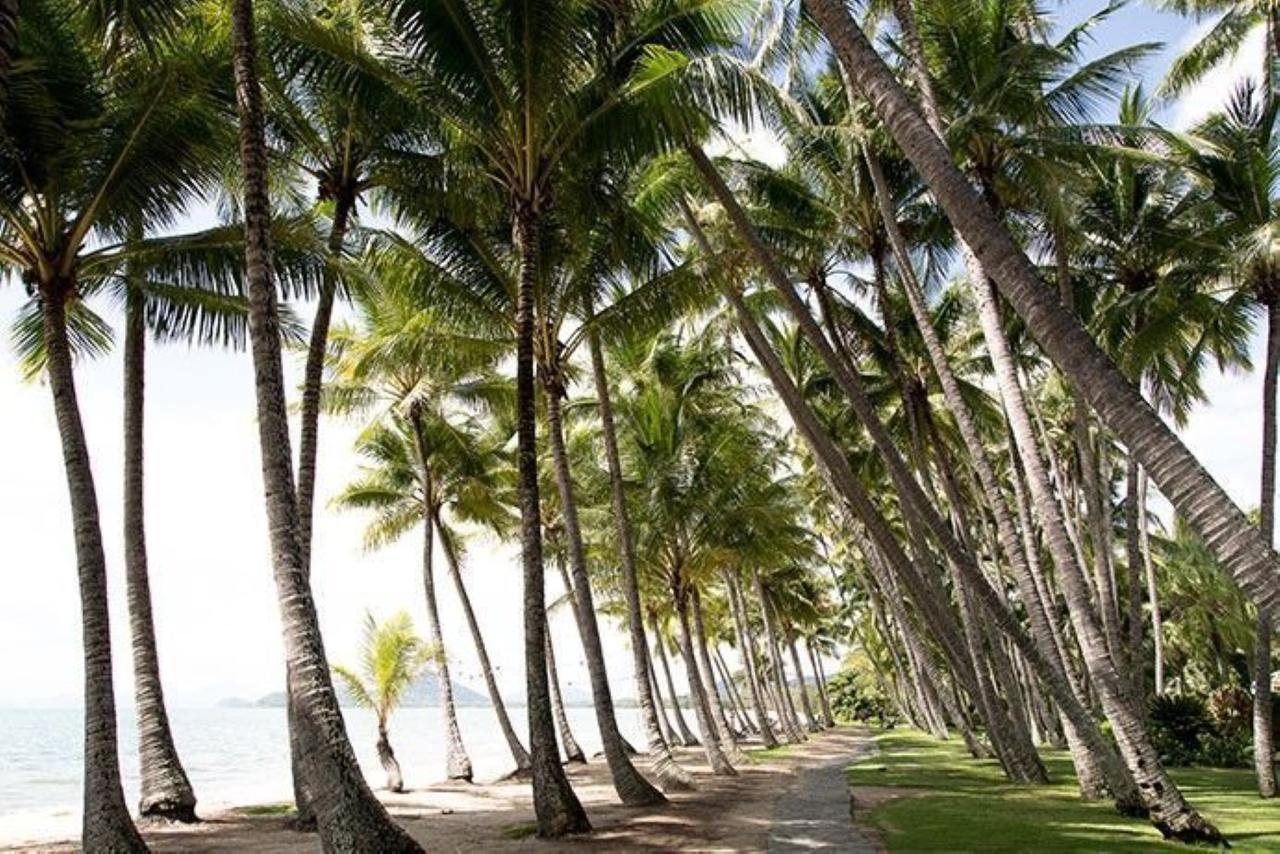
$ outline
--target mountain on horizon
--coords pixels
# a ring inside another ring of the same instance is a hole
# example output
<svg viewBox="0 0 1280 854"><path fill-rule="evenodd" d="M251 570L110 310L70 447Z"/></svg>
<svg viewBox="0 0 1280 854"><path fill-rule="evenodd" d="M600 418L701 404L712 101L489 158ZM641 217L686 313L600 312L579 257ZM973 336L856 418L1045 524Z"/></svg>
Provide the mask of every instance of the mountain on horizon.
<svg viewBox="0 0 1280 854"><path fill-rule="evenodd" d="M407 691L401 705L405 707L420 707L439 706L441 694L439 676L433 672L428 672L420 676ZM227 708L255 707L260 708L283 708L286 704L285 692L273 692L253 701L236 698L229 698L220 702L219 706ZM491 705L488 697L456 681L452 681L455 704L460 707L485 707ZM338 685L341 704L345 707L355 705L342 687Z"/></svg>

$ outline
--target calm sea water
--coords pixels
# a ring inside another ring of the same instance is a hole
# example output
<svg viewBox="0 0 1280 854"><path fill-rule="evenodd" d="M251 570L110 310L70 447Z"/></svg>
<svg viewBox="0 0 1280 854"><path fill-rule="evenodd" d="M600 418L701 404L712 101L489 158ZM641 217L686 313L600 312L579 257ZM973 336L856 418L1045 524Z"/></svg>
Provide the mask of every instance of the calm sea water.
<svg viewBox="0 0 1280 854"><path fill-rule="evenodd" d="M66 838L78 835L82 782L82 715L78 709L28 710L0 709L0 845L39 838ZM177 746L200 803L198 809L283 801L292 798L284 709L171 709L171 722ZM441 713L438 708L415 708L398 711L391 723L391 738L408 787L420 786L444 779ZM509 753L491 708L459 708L460 725L477 780L494 779L513 769ZM345 711L349 733L365 775L376 788L384 779L374 751L375 728L372 713L351 708ZM138 790L135 725L132 710L121 710L119 724L123 782L127 802L136 805ZM567 709L574 735L588 755L599 750L599 738L592 708ZM618 709L619 727L633 744L643 744L637 709ZM526 709L514 706L508 710L518 731L524 731Z"/></svg>

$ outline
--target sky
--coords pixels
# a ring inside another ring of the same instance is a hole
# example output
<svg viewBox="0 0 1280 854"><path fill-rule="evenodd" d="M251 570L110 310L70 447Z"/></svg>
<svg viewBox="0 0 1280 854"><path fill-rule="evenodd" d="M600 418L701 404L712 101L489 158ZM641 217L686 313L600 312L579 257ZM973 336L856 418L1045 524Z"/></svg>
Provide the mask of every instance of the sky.
<svg viewBox="0 0 1280 854"><path fill-rule="evenodd" d="M165 691L174 707L205 706L227 697L255 698L283 687L282 649L263 507L249 355L153 344L147 356L146 501L152 596ZM76 565L61 454L47 385L22 382L5 335L0 347L0 706L78 706L82 674ZM358 463L350 449L359 425L326 419L321 430L313 584L328 655L334 662L354 662L365 611L381 617L406 608L425 632L419 535L414 535L375 553L362 550L362 515L335 511L325 505L355 473ZM117 698L127 706L131 693L122 545L122 437L121 360L118 350L106 358L78 365L77 384L95 475L108 567ZM1260 438L1260 375L1215 376L1207 383L1211 404L1196 410L1182 438L1241 506L1256 505ZM520 572L514 549L483 538L469 542L464 573L504 694L517 699L524 692ZM1135 4L1120 10L1098 33L1097 51L1143 40L1165 41L1166 49L1141 70L1152 89L1172 56L1203 26ZM1161 119L1183 127L1218 105L1240 68L1257 68L1262 42L1255 35L1231 68L1215 73ZM482 691L471 641L449 581L438 577L442 623L454 678ZM569 695L587 696L588 686L580 643L566 612L553 619L561 675ZM618 696L632 696L629 652L619 629L602 625L611 681ZM0 281L0 328L7 330L24 298L21 287ZM548 576L548 598L560 595L559 581ZM300 365L293 359L285 365L290 377L300 378ZM99 307L119 330L115 307ZM1261 339L1254 338L1255 362L1261 362ZM759 139L745 141L748 149L769 144Z"/></svg>

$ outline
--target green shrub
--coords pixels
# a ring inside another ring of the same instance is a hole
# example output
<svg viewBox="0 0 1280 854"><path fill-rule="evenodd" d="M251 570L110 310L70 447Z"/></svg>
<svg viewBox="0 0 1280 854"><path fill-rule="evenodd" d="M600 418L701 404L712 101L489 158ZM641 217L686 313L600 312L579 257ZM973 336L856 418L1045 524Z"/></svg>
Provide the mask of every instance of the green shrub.
<svg viewBox="0 0 1280 854"><path fill-rule="evenodd" d="M1166 695L1153 698L1149 705L1148 714L1152 740L1163 761L1170 765L1191 765L1200 759L1202 740L1215 729L1204 700L1194 695Z"/></svg>
<svg viewBox="0 0 1280 854"><path fill-rule="evenodd" d="M1227 732L1215 731L1208 734L1203 738L1196 764L1212 767L1225 768L1239 768L1250 767L1252 763L1252 747L1249 729Z"/></svg>

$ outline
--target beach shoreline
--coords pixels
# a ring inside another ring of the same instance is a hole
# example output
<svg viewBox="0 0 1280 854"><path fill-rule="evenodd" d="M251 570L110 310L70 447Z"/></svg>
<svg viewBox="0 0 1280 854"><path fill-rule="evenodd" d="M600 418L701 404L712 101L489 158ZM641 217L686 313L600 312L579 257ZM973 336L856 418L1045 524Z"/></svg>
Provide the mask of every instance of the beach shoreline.
<svg viewBox="0 0 1280 854"><path fill-rule="evenodd" d="M778 804L803 772L848 757L851 762L864 736L859 729L841 728L814 735L804 743L769 752L753 750L738 763L738 777L713 777L700 749L679 747L676 758L695 776L696 791L669 795L671 803L653 808L629 808L618 803L602 758L566 768L592 823L592 834L545 842L535 840L531 795L527 781L509 779L473 784L454 782L433 784L399 794L377 793L393 815L418 840L435 851L503 850L535 844L553 850L584 847L611 850L765 850L768 846L772 816ZM210 808L198 825L142 825L143 832L153 851L185 852L252 851L278 854L316 850L316 836L291 830L286 805L254 804ZM36 839L4 846L2 850L56 854L80 850L75 840ZM638 756L638 767L646 768L645 757Z"/></svg>

